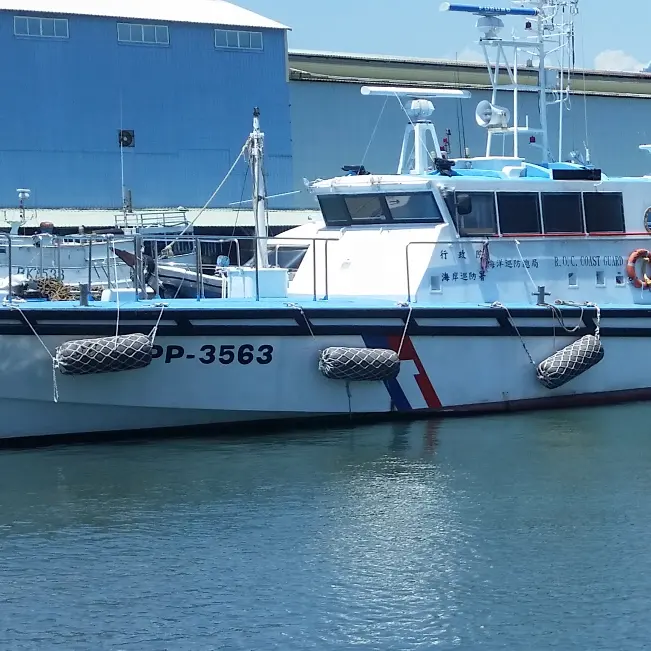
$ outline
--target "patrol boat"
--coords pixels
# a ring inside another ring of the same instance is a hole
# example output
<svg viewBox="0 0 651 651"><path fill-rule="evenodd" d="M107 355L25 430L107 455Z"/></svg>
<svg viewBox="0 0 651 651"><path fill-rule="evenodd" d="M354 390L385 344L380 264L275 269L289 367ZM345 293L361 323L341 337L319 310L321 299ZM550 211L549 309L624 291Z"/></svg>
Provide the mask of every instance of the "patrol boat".
<svg viewBox="0 0 651 651"><path fill-rule="evenodd" d="M569 24L555 19L564 9L569 17L576 8L574 0L531 0L509 9L444 5L444 10L477 13L482 48L504 60L506 51L538 51L540 124L519 123L517 61L506 72L514 102L513 113L495 103L502 79L489 64L495 100L477 106L477 126L488 131L486 156L451 160L441 148L431 117L434 99L467 98L469 93L454 89L361 88L364 96L393 95L401 102L408 119L397 173L346 175L309 184L323 212L324 227L313 233L307 251L291 281L288 269L269 265L264 228L264 193L261 184L264 139L257 111L247 144L254 182L253 200L259 220L255 265L222 268L224 290L220 299L202 297L199 260L196 299L145 298L141 253L146 237L135 238L137 289L106 289L101 301L71 301L29 302L7 295L0 311L0 356L7 380L0 388L0 406L6 412L0 430L2 438L79 433L91 440L99 432L301 418L321 421L326 416L456 413L622 401L651 398L646 340L651 334L651 279L646 270L650 258L647 216L651 213L651 178L610 178L592 165L552 160L547 132L547 111L568 99L566 81L549 88L545 60L548 41L566 42L572 33ZM503 16L525 18L525 39L500 39ZM530 162L520 155L520 135L540 145L539 161ZM502 140L499 154L493 152L494 141Z"/></svg>

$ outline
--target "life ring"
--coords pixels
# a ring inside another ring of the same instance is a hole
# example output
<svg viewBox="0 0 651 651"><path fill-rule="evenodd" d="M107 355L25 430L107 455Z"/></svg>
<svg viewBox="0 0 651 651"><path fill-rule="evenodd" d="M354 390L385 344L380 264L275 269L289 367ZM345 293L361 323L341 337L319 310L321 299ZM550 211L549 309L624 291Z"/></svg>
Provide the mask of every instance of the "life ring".
<svg viewBox="0 0 651 651"><path fill-rule="evenodd" d="M646 267L651 261L651 252L645 249L636 249L629 256L626 266L627 274L633 285L637 288L649 289L651 286L651 279L646 272ZM637 261L641 259L644 261L643 270L643 280L637 275L635 266Z"/></svg>

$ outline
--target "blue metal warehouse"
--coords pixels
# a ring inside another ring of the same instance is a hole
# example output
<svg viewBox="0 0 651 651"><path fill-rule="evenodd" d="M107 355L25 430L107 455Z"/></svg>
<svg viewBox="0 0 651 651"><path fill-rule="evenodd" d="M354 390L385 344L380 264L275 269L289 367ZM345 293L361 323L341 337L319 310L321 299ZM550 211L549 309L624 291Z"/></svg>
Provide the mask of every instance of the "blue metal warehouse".
<svg viewBox="0 0 651 651"><path fill-rule="evenodd" d="M251 126L252 107L260 106L268 135L266 156L269 191L282 192L291 187L292 170L286 27L221 0L184 0L180 2L145 0L4 0L0 5L0 30L5 64L0 73L3 94L0 127L0 205L15 206L17 188L31 188L33 205L55 208L120 208L122 201L122 175L138 206L196 206L204 202L238 155ZM244 166L240 166L229 184L219 193L219 206L237 200L242 195Z"/></svg>

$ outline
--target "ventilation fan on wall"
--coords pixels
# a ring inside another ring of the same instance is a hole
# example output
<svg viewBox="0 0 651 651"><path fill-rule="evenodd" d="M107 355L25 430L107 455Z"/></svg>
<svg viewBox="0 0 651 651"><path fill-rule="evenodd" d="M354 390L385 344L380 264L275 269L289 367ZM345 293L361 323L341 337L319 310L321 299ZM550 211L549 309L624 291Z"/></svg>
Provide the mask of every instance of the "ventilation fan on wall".
<svg viewBox="0 0 651 651"><path fill-rule="evenodd" d="M135 146L135 135L134 130L118 130L118 141L119 147L124 148L130 148Z"/></svg>

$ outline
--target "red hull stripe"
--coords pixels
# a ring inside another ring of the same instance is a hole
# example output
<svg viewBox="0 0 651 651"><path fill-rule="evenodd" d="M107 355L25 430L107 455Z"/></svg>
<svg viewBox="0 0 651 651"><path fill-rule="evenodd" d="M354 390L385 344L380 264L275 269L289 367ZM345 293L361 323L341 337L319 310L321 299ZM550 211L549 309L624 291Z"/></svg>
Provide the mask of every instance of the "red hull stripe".
<svg viewBox="0 0 651 651"><path fill-rule="evenodd" d="M405 336L403 341L401 336L387 336L389 348L396 352L400 351L399 357L401 361L413 361L419 373L414 376L419 387L429 409L440 409L442 404L430 380L409 336ZM402 349L400 347L402 339Z"/></svg>

